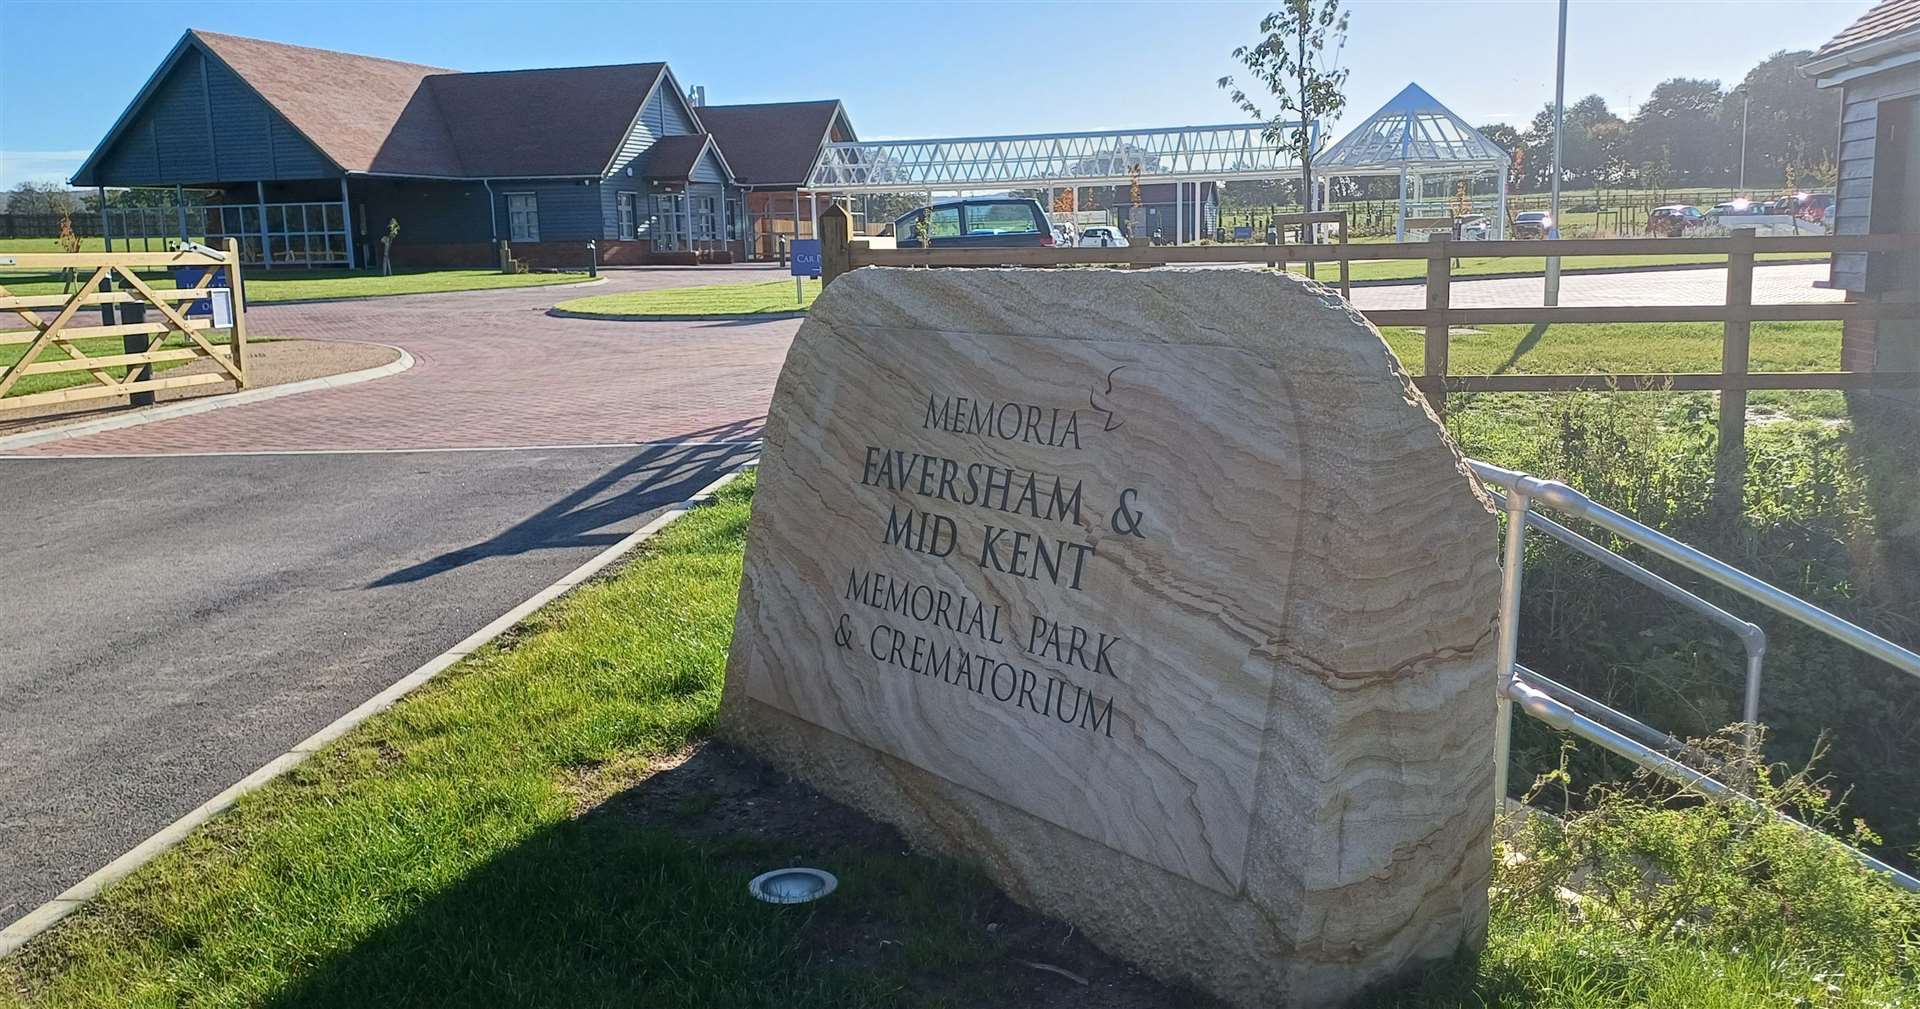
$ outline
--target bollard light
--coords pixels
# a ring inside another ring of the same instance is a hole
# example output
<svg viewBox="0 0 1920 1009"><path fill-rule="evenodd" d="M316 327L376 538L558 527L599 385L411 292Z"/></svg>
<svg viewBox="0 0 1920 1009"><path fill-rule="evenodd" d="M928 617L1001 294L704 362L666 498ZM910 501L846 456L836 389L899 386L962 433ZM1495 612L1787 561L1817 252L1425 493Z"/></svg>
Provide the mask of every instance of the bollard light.
<svg viewBox="0 0 1920 1009"><path fill-rule="evenodd" d="M837 887L837 879L830 873L814 868L793 867L769 871L754 878L749 885L750 893L758 900L776 904L793 904L809 902L827 896Z"/></svg>

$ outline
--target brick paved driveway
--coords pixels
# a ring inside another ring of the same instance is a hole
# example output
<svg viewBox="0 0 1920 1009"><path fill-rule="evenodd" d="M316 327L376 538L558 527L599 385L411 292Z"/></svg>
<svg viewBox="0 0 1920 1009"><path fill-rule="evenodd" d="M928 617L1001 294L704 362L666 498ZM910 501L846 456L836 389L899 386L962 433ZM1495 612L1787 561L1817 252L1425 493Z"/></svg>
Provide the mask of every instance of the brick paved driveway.
<svg viewBox="0 0 1920 1009"><path fill-rule="evenodd" d="M400 376L43 445L20 454L73 455L295 450L356 450L642 443L716 436L755 437L798 320L636 323L552 318L543 312L557 300L620 291L781 277L777 267L743 266L726 269L610 271L608 283L586 290L543 288L387 298L329 304L265 305L252 309L255 333L290 337L370 340L403 346L418 363ZM1724 297L1725 271L1714 269L1564 276L1561 304L1714 304ZM1841 301L1844 293L1813 287L1827 272L1825 265L1776 265L1755 268L1756 303ZM1458 280L1452 293L1455 306L1516 306L1540 304L1540 279ZM1355 302L1363 309L1424 307L1424 287L1416 283L1355 288Z"/></svg>
<svg viewBox="0 0 1920 1009"><path fill-rule="evenodd" d="M32 455L449 448L636 443L710 437L715 430L756 437L781 362L799 321L634 323L559 319L543 314L556 301L617 291L767 279L785 275L774 268L746 266L722 269L608 271L608 283L585 289L539 288L383 298L331 303L256 306L248 313L254 333L272 336L373 341L401 346L414 356L415 367L398 376L51 443L20 451Z"/></svg>

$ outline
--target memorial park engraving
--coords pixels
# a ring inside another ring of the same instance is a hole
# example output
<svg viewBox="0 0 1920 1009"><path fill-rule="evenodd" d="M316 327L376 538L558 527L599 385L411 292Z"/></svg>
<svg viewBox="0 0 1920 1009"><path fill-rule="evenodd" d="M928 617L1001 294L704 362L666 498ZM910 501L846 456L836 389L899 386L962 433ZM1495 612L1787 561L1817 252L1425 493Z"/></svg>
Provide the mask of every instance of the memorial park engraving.
<svg viewBox="0 0 1920 1009"><path fill-rule="evenodd" d="M818 301L788 355L768 421L723 712L723 732L840 798L900 827L918 846L974 861L1015 898L1075 923L1116 953L1247 1006L1336 1002L1479 940L1485 924L1492 794L1494 522L1458 455L1377 334L1333 293L1289 277L1249 271L863 270L839 278Z"/></svg>

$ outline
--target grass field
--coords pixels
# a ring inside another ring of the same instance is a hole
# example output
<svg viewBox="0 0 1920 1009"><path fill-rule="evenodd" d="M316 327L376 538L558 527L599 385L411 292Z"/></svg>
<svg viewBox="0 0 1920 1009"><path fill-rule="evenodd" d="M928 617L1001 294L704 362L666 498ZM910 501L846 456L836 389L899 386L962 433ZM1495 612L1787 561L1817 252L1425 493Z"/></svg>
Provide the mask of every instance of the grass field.
<svg viewBox="0 0 1920 1009"><path fill-rule="evenodd" d="M23 376L7 391L8 398L92 383L93 379L87 371L69 371ZM75 341L75 346L90 357L125 353L123 341L117 337ZM24 344L0 345L0 367L8 366L19 360L25 349ZM52 347L42 350L35 363L69 360L68 356ZM223 346L229 341L224 333L206 332L201 334L212 345ZM187 364L192 361L157 362L152 366L156 374ZM116 379L124 377L127 369L124 365L101 369ZM166 344L166 349L178 349L189 344L184 338L175 337ZM262 342L262 338L252 338L250 344Z"/></svg>
<svg viewBox="0 0 1920 1009"><path fill-rule="evenodd" d="M267 269L252 267L244 271L249 303L333 299L572 284L590 279L584 274L502 274L494 270L444 270L382 275L360 271L317 269ZM10 274L0 266L0 285L15 295L60 294L64 288L58 274ZM142 279L160 290L176 286L170 273L141 270Z"/></svg>
<svg viewBox="0 0 1920 1009"><path fill-rule="evenodd" d="M699 316L746 316L805 310L820 293L820 281L802 280L802 297L796 302L793 279L642 291L586 297L560 302L554 307L566 311L622 316L639 319Z"/></svg>
<svg viewBox="0 0 1920 1009"><path fill-rule="evenodd" d="M743 480L664 533L614 577L586 585L235 807L0 966L0 1004L53 1007L657 1005L689 1009L826 1009L1024 1005L1007 979L1030 982L1033 951L983 927L994 896L978 875L953 863L888 849L806 849L749 828L684 837L601 801L645 802L650 775L712 729L731 632L752 483ZM1531 876L1496 859L1494 913L1485 955L1440 966L1411 991L1380 995L1368 1005L1452 1009L1502 1004L1548 1009L1898 1006L1911 995L1912 961L1887 950L1920 914L1907 900L1828 856L1817 902L1778 893L1802 872L1705 891L1694 874L1650 885L1648 904L1686 909L1715 900L1711 931L1654 927L1645 911L1572 914ZM805 908L770 908L750 900L744 885L755 869L801 858L837 873L843 884L833 898ZM1716 868L1728 841L1707 812L1656 810L1628 823L1693 853L1683 866ZM1786 868L1818 860L1787 837L1770 840L1773 864ZM690 794L659 816L693 816L714 799Z"/></svg>
<svg viewBox="0 0 1920 1009"><path fill-rule="evenodd" d="M388 276L362 270L285 267L270 270L258 265L245 270L249 300L257 303L297 300L315 300L568 284L588 281L586 274L529 273L525 274L501 274L497 270L475 269L404 272ZM0 264L0 284L16 295L58 294L64 289L58 274L14 272ZM0 255L17 252L62 252L56 240L50 238L0 239ZM163 270L140 270L141 278L157 288L167 289L175 286L171 274ZM82 238L82 251L102 252L101 238ZM162 243L154 242L151 251L166 251ZM128 251L119 240L114 251ZM143 251L136 242L131 251Z"/></svg>

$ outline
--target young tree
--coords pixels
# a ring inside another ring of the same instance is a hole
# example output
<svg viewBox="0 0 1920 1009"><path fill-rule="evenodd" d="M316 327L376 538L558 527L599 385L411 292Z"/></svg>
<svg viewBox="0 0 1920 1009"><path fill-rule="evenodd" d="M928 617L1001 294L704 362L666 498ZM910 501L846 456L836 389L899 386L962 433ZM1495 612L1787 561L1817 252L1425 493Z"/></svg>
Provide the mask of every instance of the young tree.
<svg viewBox="0 0 1920 1009"><path fill-rule="evenodd" d="M1733 162L1737 165L1743 105L1747 113L1747 175L1749 180L1783 178L1789 191L1803 185L1818 185L1813 175L1798 170L1800 166L1811 166L1833 157L1841 99L1837 89L1820 90L1811 79L1800 74L1797 68L1812 57L1811 51L1776 52L1749 71L1738 86L1726 94L1719 114L1723 127L1736 146Z"/></svg>
<svg viewBox="0 0 1920 1009"><path fill-rule="evenodd" d="M1630 127L1629 157L1643 164L1667 162L1672 182L1691 185L1727 181L1737 154L1737 121L1730 135L1723 116L1724 97L1717 80L1676 78L1662 81L1636 113Z"/></svg>
<svg viewBox="0 0 1920 1009"><path fill-rule="evenodd" d="M1276 113L1270 118L1232 75L1220 78L1217 86L1228 90L1234 103L1251 116L1268 121L1265 136L1269 141L1287 143L1300 161L1303 209L1312 210L1312 148L1310 127L1316 120L1329 127L1345 108L1344 84L1349 70L1337 66L1348 28L1348 14L1341 9L1341 0L1287 0L1284 7L1265 16L1258 27L1264 37L1253 45L1237 47L1231 55L1246 67L1256 84L1271 94ZM1297 119L1298 125L1288 130L1287 121Z"/></svg>

